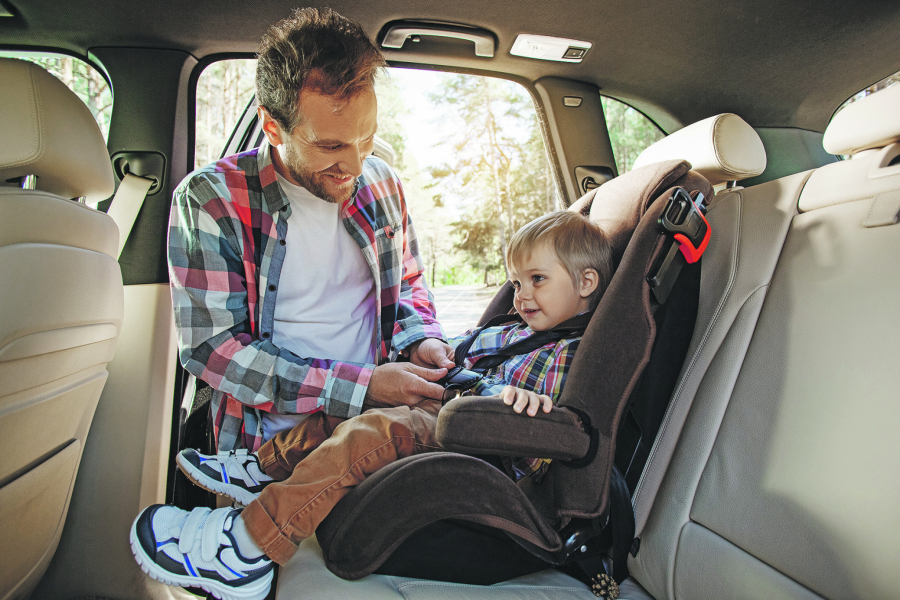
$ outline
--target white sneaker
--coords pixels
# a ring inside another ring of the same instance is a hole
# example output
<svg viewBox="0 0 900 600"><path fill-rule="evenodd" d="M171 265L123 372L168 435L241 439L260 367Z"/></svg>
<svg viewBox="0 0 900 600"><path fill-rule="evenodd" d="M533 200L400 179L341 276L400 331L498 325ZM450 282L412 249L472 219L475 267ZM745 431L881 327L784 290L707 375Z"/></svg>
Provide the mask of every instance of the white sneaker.
<svg viewBox="0 0 900 600"><path fill-rule="evenodd" d="M245 506L254 500L266 485L273 482L272 478L266 475L261 469L257 456L244 449L227 452L221 452L215 455L204 455L192 449L185 449L176 455L176 463L189 479L199 486L212 492L225 495Z"/></svg>
<svg viewBox="0 0 900 600"><path fill-rule="evenodd" d="M274 574L274 563L264 555L250 560L240 554L231 530L235 518L240 514L240 510L225 508L213 510L204 507L196 508L189 513L174 506L154 505L142 511L131 528L130 539L132 551L141 569L151 577L168 585L184 587L198 587L224 600L263 600L269 592Z"/></svg>

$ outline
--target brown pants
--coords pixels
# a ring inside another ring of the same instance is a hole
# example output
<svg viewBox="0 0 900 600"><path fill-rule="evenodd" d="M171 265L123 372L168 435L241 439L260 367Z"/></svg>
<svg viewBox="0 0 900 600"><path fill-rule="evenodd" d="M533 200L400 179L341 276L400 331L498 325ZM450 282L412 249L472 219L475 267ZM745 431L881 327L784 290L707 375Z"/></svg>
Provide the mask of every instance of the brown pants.
<svg viewBox="0 0 900 600"><path fill-rule="evenodd" d="M257 454L266 473L278 481L267 486L256 500L243 511L242 516L250 535L264 553L281 566L292 557L301 541L310 536L339 500L372 473L402 458L419 453L440 450L434 436L440 402L427 401L413 407L403 406L371 409L356 417L346 420L316 413L291 430L280 433L260 448Z"/></svg>

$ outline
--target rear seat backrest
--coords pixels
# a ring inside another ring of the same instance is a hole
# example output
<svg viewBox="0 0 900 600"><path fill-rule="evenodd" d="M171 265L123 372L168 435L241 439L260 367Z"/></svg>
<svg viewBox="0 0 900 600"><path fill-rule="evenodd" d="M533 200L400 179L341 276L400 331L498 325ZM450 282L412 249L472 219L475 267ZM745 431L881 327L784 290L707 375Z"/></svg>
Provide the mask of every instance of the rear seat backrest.
<svg viewBox="0 0 900 600"><path fill-rule="evenodd" d="M889 166L900 152L900 89L899 85L852 105L835 118L824 138L828 152L858 155L853 159L739 191L718 194L708 217L714 233L704 260L700 311L691 350L670 410L634 500L640 549L629 565L634 578L654 598L900 598L900 479L900 439L895 430L900 418L900 383L897 379L900 281L900 226L895 226L900 208L900 165ZM629 581L622 598L647 597Z"/></svg>

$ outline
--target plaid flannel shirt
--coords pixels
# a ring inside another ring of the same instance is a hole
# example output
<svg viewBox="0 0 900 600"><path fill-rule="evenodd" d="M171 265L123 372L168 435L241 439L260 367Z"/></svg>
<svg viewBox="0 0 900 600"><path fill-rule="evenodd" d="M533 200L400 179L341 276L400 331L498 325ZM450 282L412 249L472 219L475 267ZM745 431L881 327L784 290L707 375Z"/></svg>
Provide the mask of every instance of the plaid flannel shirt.
<svg viewBox="0 0 900 600"><path fill-rule="evenodd" d="M549 343L529 353L512 357L485 375L468 394L480 396L496 396L508 385L550 396L555 404L559 398L567 374L581 339L580 335ZM465 365L469 369L480 357L489 355L514 342L533 335L534 331L524 322L482 329L466 354ZM518 458L511 461L509 465L517 479L527 476L540 481L550 464L550 459L530 458ZM455 348L473 333L468 332L447 342Z"/></svg>
<svg viewBox="0 0 900 600"><path fill-rule="evenodd" d="M211 405L218 450L227 450L243 446L255 452L262 443L261 411L297 414L323 410L330 415L348 418L359 414L375 365L297 356L271 343L277 290L285 253L285 239L291 206L277 182L268 142L259 148L218 161L189 175L175 190L169 228L168 256L180 360L187 371L210 384L214 390ZM378 301L375 337L377 362L383 362L393 349L398 351L423 338L443 336L425 280L417 242L398 177L382 160L369 156L366 160L353 197L342 209L343 224L361 249L373 275Z"/></svg>

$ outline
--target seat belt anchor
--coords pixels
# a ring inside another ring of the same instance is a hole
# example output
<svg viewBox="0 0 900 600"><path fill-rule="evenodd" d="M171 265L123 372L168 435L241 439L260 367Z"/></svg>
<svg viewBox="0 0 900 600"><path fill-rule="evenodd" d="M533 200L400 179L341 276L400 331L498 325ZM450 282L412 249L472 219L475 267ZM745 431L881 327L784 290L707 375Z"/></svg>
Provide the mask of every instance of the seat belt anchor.
<svg viewBox="0 0 900 600"><path fill-rule="evenodd" d="M659 228L663 231L672 235L679 244L679 248L688 264L692 264L698 261L707 248L711 235L711 228L700 206L703 206L704 198L702 192L697 192L697 196L694 200L684 188L678 187L673 192L666 207L658 220Z"/></svg>

